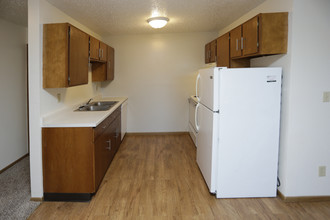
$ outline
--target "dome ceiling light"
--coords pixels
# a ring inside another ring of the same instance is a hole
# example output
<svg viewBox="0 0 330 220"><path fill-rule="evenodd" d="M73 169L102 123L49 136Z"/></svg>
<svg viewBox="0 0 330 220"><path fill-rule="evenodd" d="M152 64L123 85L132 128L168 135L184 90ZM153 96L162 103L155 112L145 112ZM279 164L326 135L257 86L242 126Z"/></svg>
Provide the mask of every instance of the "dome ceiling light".
<svg viewBox="0 0 330 220"><path fill-rule="evenodd" d="M158 29L164 27L167 23L170 20L166 17L151 17L153 18L149 18L147 21L151 27Z"/></svg>

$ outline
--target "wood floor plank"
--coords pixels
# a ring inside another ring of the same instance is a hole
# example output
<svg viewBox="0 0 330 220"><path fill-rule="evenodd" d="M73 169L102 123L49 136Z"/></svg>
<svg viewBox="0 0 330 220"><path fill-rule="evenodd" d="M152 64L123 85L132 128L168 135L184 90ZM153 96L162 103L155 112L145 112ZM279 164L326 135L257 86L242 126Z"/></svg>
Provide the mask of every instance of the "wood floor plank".
<svg viewBox="0 0 330 220"><path fill-rule="evenodd" d="M210 194L204 180L196 163L196 149L188 135L134 135L126 136L120 148L106 174L97 193L89 203L43 202L28 219L96 219L139 219L143 220L154 219L243 219L278 219L282 220L309 219L330 219L330 202L313 202L285 203L279 198L219 199Z"/></svg>

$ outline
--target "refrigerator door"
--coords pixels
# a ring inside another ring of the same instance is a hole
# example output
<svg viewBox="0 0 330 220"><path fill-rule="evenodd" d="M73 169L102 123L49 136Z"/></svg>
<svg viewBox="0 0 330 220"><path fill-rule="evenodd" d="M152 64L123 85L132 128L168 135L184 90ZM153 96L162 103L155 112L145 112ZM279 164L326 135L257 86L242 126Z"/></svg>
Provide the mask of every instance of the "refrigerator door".
<svg viewBox="0 0 330 220"><path fill-rule="evenodd" d="M218 126L218 118L219 114L213 112L209 109L204 106L205 105L200 104L198 110L199 115L198 120L199 129L197 141L197 163L211 193L215 193L216 169L217 142Z"/></svg>
<svg viewBox="0 0 330 220"><path fill-rule="evenodd" d="M220 108L219 131L219 148L217 178L217 198L256 197L275 197L277 188L277 173L280 121L281 79L281 68L251 68L247 69L229 69L225 70L220 73Z"/></svg>
<svg viewBox="0 0 330 220"><path fill-rule="evenodd" d="M196 91L198 91L198 94L197 92L199 102L204 105L208 108L213 111L218 111L219 109L218 100L219 100L218 96L219 92L219 68L209 68L207 69L203 69L199 70L199 74L197 82L197 86Z"/></svg>

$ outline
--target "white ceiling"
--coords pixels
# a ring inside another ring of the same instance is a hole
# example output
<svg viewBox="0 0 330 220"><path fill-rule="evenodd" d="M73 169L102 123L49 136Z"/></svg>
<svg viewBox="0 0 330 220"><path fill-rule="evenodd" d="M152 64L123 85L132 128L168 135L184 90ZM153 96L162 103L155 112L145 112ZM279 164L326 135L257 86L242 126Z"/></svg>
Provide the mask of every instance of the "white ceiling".
<svg viewBox="0 0 330 220"><path fill-rule="evenodd" d="M153 33L169 33L192 32L217 31L221 29L266 0L46 0L75 19L92 30L102 35L140 34ZM19 24L27 25L27 0L0 0L0 17ZM147 24L146 20L156 13L160 16L167 16L170 20L167 26L162 29L153 29Z"/></svg>
<svg viewBox="0 0 330 220"><path fill-rule="evenodd" d="M27 0L0 0L0 18L13 22L13 23L25 26L27 26Z"/></svg>

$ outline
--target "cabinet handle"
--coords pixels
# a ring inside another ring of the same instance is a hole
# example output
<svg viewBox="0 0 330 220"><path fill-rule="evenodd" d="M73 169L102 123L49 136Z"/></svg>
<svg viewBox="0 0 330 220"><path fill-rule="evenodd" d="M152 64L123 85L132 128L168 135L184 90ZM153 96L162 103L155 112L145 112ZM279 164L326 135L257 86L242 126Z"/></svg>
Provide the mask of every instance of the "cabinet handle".
<svg viewBox="0 0 330 220"><path fill-rule="evenodd" d="M243 46L244 40L243 36L242 38L241 36L241 50L245 49L244 48L244 44Z"/></svg>
<svg viewBox="0 0 330 220"><path fill-rule="evenodd" d="M236 39L236 51L238 51L238 39Z"/></svg>
<svg viewBox="0 0 330 220"><path fill-rule="evenodd" d="M107 140L109 141L105 141L108 143L108 147L105 148L110 151L111 149L111 139Z"/></svg>
<svg viewBox="0 0 330 220"><path fill-rule="evenodd" d="M103 57L103 49L101 49L102 51L102 59Z"/></svg>

